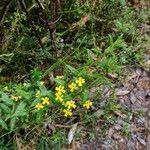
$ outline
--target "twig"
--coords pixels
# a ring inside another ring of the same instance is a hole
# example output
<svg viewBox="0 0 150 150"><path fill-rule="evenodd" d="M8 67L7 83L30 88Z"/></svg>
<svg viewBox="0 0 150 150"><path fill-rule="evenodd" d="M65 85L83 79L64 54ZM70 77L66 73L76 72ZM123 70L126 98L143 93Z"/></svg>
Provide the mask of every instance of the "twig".
<svg viewBox="0 0 150 150"><path fill-rule="evenodd" d="M62 125L58 124L56 124L55 127L64 128L71 128L71 126Z"/></svg>
<svg viewBox="0 0 150 150"><path fill-rule="evenodd" d="M52 45L53 52L54 50L57 58L57 52L56 45L55 40L56 42L56 27L54 22L57 20L57 14L56 16L57 6L57 0L51 0L50 7L52 18L52 20L49 24L51 31L51 38L52 42L51 40L52 44Z"/></svg>
<svg viewBox="0 0 150 150"><path fill-rule="evenodd" d="M36 0L37 3L43 16L43 18L42 19L44 19L45 22L46 22L46 25L48 29L50 34L50 37L51 37L51 44L53 46L53 45L56 45L52 42L53 41L52 32L54 31L50 28L50 26L49 26L48 18L45 15L43 10L43 8L40 2L39 2L39 0ZM55 47L55 46L54 47Z"/></svg>
<svg viewBox="0 0 150 150"><path fill-rule="evenodd" d="M40 47L43 48L41 40L39 35L38 32L37 32L33 22L26 8L26 6L24 0L19 0L20 5L24 12L25 12L30 24L31 24L33 30L39 42Z"/></svg>

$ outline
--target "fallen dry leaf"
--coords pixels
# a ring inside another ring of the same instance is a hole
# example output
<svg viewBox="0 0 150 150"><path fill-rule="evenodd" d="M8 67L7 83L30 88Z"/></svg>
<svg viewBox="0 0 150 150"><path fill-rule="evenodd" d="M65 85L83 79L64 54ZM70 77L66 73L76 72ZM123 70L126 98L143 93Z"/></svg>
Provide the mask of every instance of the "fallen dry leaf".
<svg viewBox="0 0 150 150"><path fill-rule="evenodd" d="M116 91L116 95L119 96L123 96L129 94L131 92L128 90L123 90L119 89Z"/></svg>
<svg viewBox="0 0 150 150"><path fill-rule="evenodd" d="M144 77L142 78L141 78L137 84L137 86L140 90L144 89L145 90L149 90L150 88L150 79L148 77Z"/></svg>
<svg viewBox="0 0 150 150"><path fill-rule="evenodd" d="M77 123L73 125L69 132L68 137L68 144L71 144L72 141L77 127Z"/></svg>

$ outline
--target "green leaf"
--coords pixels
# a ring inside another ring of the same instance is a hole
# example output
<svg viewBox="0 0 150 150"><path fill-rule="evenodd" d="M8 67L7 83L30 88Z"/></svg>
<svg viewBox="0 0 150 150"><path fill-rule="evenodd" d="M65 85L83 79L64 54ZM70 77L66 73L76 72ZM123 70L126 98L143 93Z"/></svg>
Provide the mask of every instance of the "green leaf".
<svg viewBox="0 0 150 150"><path fill-rule="evenodd" d="M69 65L65 65L67 69L69 69L71 73L72 73L77 76L78 74L77 68L76 70L74 67L73 67Z"/></svg>
<svg viewBox="0 0 150 150"><path fill-rule="evenodd" d="M42 72L37 68L35 68L32 72L32 77L34 81L39 81L40 80L42 76Z"/></svg>
<svg viewBox="0 0 150 150"><path fill-rule="evenodd" d="M111 45L106 49L105 50L104 54L105 52L105 56L106 54L110 54L113 55L115 50L122 48L125 48L126 46L126 44L122 38L122 35L118 37L118 38L114 43L112 37L110 34L109 39L110 37L110 43Z"/></svg>
<svg viewBox="0 0 150 150"><path fill-rule="evenodd" d="M17 89L16 91L18 95L25 99L29 100L29 98L30 100L32 96L31 93L27 92L23 90Z"/></svg>
<svg viewBox="0 0 150 150"><path fill-rule="evenodd" d="M0 101L2 101L6 104L10 105L14 105L13 99L12 101L7 94L1 91L0 92Z"/></svg>
<svg viewBox="0 0 150 150"><path fill-rule="evenodd" d="M47 95L48 91L46 87L44 86L46 85L41 85L40 82L37 82L39 89L40 90L42 95Z"/></svg>
<svg viewBox="0 0 150 150"><path fill-rule="evenodd" d="M6 105L3 103L1 103L0 106L5 113L11 113L11 109Z"/></svg>
<svg viewBox="0 0 150 150"><path fill-rule="evenodd" d="M66 82L63 80L58 79L54 78L51 80L54 80L57 84L61 85L65 85Z"/></svg>
<svg viewBox="0 0 150 150"><path fill-rule="evenodd" d="M11 116L14 117L25 116L27 113L25 109L26 104L23 102L21 102L16 109L15 113Z"/></svg>
<svg viewBox="0 0 150 150"><path fill-rule="evenodd" d="M120 4L123 6L126 6L126 1L124 0L120 0Z"/></svg>
<svg viewBox="0 0 150 150"><path fill-rule="evenodd" d="M0 120L0 124L4 129L8 130L7 125L1 118Z"/></svg>
<svg viewBox="0 0 150 150"><path fill-rule="evenodd" d="M41 101L37 98L35 98L31 104L31 107L34 106L39 102Z"/></svg>
<svg viewBox="0 0 150 150"><path fill-rule="evenodd" d="M16 118L17 117L13 117L10 122L10 127L12 132L14 128L15 128Z"/></svg>
<svg viewBox="0 0 150 150"><path fill-rule="evenodd" d="M81 98L83 101L88 100L88 91L86 90L84 90L81 95Z"/></svg>

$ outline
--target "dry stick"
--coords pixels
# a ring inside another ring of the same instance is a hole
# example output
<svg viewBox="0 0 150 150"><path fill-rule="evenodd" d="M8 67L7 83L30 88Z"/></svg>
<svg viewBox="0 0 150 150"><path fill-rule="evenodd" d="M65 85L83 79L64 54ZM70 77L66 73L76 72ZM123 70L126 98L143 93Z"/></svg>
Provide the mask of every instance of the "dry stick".
<svg viewBox="0 0 150 150"><path fill-rule="evenodd" d="M43 16L44 20L46 23L46 25L49 31L51 40L51 44L54 48L56 48L55 43L52 42L54 40L52 36L53 30L50 26L48 20L48 19L45 15L42 7L40 2L37 0L36 1L37 3Z"/></svg>
<svg viewBox="0 0 150 150"><path fill-rule="evenodd" d="M40 47L43 49L42 43L39 35L38 32L37 32L33 22L26 8L26 6L24 0L19 0L20 5L22 8L24 12L25 12L30 24L31 24L33 30L39 42Z"/></svg>
<svg viewBox="0 0 150 150"><path fill-rule="evenodd" d="M53 52L54 50L57 58L57 52L56 45L55 40L56 42L56 27L54 22L55 22L57 18L56 13L56 9L57 5L56 7L57 3L56 5L57 1L58 0L51 0L50 6L51 8L50 7L51 10L52 20L49 24L49 25L51 29L51 38L52 46Z"/></svg>

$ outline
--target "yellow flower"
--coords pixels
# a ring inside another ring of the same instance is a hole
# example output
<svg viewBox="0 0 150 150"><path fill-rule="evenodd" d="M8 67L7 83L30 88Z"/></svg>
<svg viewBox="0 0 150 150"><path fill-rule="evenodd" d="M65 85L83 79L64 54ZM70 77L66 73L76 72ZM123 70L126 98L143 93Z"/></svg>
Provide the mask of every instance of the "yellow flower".
<svg viewBox="0 0 150 150"><path fill-rule="evenodd" d="M43 109L43 105L41 103L37 103L35 106L36 109L38 110Z"/></svg>
<svg viewBox="0 0 150 150"><path fill-rule="evenodd" d="M56 97L63 97L64 96L63 93L57 92L55 94Z"/></svg>
<svg viewBox="0 0 150 150"><path fill-rule="evenodd" d="M71 101L67 101L65 104L65 108L66 107L69 109L76 108L75 102L73 100L69 100Z"/></svg>
<svg viewBox="0 0 150 150"><path fill-rule="evenodd" d="M77 83L80 88L85 82L85 79L81 77L79 77L76 81L76 85Z"/></svg>
<svg viewBox="0 0 150 150"><path fill-rule="evenodd" d="M69 88L71 92L73 92L78 89L77 84L76 83L72 83L68 85Z"/></svg>
<svg viewBox="0 0 150 150"><path fill-rule="evenodd" d="M56 79L64 79L64 76L56 76Z"/></svg>
<svg viewBox="0 0 150 150"><path fill-rule="evenodd" d="M59 93L65 93L64 86L60 85L58 86L60 87L56 87L55 90Z"/></svg>
<svg viewBox="0 0 150 150"><path fill-rule="evenodd" d="M94 104L89 100L85 101L83 104L83 108L84 106L87 110L88 109Z"/></svg>
<svg viewBox="0 0 150 150"><path fill-rule="evenodd" d="M60 101L58 102L63 102L63 97L64 95L63 94L65 93L64 86L61 85L55 88L56 92L55 94L56 98L56 100Z"/></svg>
<svg viewBox="0 0 150 150"><path fill-rule="evenodd" d="M65 117L72 116L73 115L71 110L69 109L65 109L63 110L64 114Z"/></svg>
<svg viewBox="0 0 150 150"><path fill-rule="evenodd" d="M50 104L49 99L48 97L44 97L46 98L42 98L42 104L45 105L45 104L48 105Z"/></svg>
<svg viewBox="0 0 150 150"><path fill-rule="evenodd" d="M42 93L38 90L35 95L37 98L40 97L40 93Z"/></svg>
<svg viewBox="0 0 150 150"><path fill-rule="evenodd" d="M21 98L21 96L11 96L11 100L12 99L16 101L20 100Z"/></svg>
<svg viewBox="0 0 150 150"><path fill-rule="evenodd" d="M56 99L57 100L61 102L63 102L63 94L59 93L55 93Z"/></svg>

